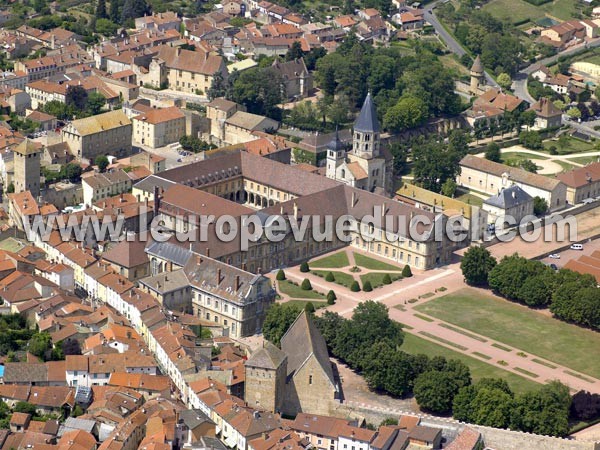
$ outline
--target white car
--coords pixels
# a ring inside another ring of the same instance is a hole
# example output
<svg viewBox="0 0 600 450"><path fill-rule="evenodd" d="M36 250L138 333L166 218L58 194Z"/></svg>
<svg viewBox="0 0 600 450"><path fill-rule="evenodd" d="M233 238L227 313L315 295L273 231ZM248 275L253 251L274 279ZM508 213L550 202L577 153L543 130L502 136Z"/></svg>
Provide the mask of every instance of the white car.
<svg viewBox="0 0 600 450"><path fill-rule="evenodd" d="M581 244L572 244L570 247L570 249L575 250L583 250L583 245Z"/></svg>
<svg viewBox="0 0 600 450"><path fill-rule="evenodd" d="M550 253L549 258L554 259L559 259L561 258L560 254L551 254Z"/></svg>

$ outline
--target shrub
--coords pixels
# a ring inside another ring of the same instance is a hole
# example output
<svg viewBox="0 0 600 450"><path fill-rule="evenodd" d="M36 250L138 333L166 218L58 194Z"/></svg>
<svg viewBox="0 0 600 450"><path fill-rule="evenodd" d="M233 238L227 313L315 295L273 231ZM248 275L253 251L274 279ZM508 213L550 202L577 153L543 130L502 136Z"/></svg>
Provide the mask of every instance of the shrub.
<svg viewBox="0 0 600 450"><path fill-rule="evenodd" d="M388 285L392 283L392 280L390 275L386 273L382 279L382 283L386 285Z"/></svg>
<svg viewBox="0 0 600 450"><path fill-rule="evenodd" d="M337 297L334 291L332 290L330 290L327 295L327 304L332 305L334 304L337 299Z"/></svg>
<svg viewBox="0 0 600 450"><path fill-rule="evenodd" d="M334 282L335 280L335 278L332 272L328 272L325 278L326 281L330 282Z"/></svg>
<svg viewBox="0 0 600 450"><path fill-rule="evenodd" d="M362 288L364 292L371 292L373 289L370 281L368 280L363 283L363 287Z"/></svg>
<svg viewBox="0 0 600 450"><path fill-rule="evenodd" d="M302 290L312 290L312 286L309 279L305 278L302 282L301 287Z"/></svg>
<svg viewBox="0 0 600 450"><path fill-rule="evenodd" d="M310 270L309 266L307 262L302 262L300 266L300 272L305 273L309 272Z"/></svg>
<svg viewBox="0 0 600 450"><path fill-rule="evenodd" d="M350 289L353 292L359 292L360 290L360 288L359 284L356 280L351 284Z"/></svg>
<svg viewBox="0 0 600 450"><path fill-rule="evenodd" d="M280 281L284 281L286 279L285 272L284 273L283 269L279 269L276 276L276 280Z"/></svg>
<svg viewBox="0 0 600 450"><path fill-rule="evenodd" d="M315 308L312 302L307 302L304 309L306 313L313 313L315 312Z"/></svg>
<svg viewBox="0 0 600 450"><path fill-rule="evenodd" d="M553 145L549 147L549 154L552 155L556 155L558 154L557 149L557 147Z"/></svg>
<svg viewBox="0 0 600 450"><path fill-rule="evenodd" d="M405 265L402 271L402 276L406 278L407 277L412 277L412 273L411 269L409 265Z"/></svg>

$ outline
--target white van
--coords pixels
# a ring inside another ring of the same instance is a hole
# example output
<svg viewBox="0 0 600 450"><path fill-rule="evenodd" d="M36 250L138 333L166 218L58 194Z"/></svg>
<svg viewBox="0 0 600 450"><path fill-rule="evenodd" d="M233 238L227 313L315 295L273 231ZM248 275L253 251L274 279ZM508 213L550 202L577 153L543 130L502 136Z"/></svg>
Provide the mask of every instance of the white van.
<svg viewBox="0 0 600 450"><path fill-rule="evenodd" d="M570 247L570 249L575 250L583 250L583 245L581 244L572 244Z"/></svg>

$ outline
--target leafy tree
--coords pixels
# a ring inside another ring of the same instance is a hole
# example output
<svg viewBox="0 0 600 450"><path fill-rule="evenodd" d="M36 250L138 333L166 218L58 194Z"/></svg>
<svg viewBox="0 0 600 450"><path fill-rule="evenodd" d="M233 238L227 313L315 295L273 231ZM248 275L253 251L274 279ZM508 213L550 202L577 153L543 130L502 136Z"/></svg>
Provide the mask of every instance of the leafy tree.
<svg viewBox="0 0 600 450"><path fill-rule="evenodd" d="M65 102L67 106L70 106L79 111L83 111L87 106L88 94L86 90L82 86L76 85L72 85L67 88L65 96Z"/></svg>
<svg viewBox="0 0 600 450"><path fill-rule="evenodd" d="M475 286L485 286L488 282L488 276L491 270L496 266L497 262L496 260L486 248L479 246L471 246L465 253L461 262L461 270L466 283Z"/></svg>
<svg viewBox="0 0 600 450"><path fill-rule="evenodd" d="M229 83L225 81L225 80L220 72L217 72L214 76L210 87L207 91L207 95L210 100L220 97L224 97L227 95L230 88Z"/></svg>
<svg viewBox="0 0 600 450"><path fill-rule="evenodd" d="M542 148L542 141L540 136L537 131L522 131L519 135L519 142L525 147L529 149L538 149Z"/></svg>
<svg viewBox="0 0 600 450"><path fill-rule="evenodd" d="M35 416L37 411L36 406L30 403L24 401L20 401L15 404L13 410L15 412L30 414L31 416Z"/></svg>
<svg viewBox="0 0 600 450"><path fill-rule="evenodd" d="M448 197L454 197L455 194L457 189L457 185L454 179L448 177L442 186L441 191L442 194Z"/></svg>
<svg viewBox="0 0 600 450"><path fill-rule="evenodd" d="M510 88L512 84L512 80L509 74L505 73L498 74L497 81L500 86L501 87L506 90Z"/></svg>
<svg viewBox="0 0 600 450"><path fill-rule="evenodd" d="M306 278L302 281L301 285L301 289L304 290L312 290L312 286L310 280Z"/></svg>
<svg viewBox="0 0 600 450"><path fill-rule="evenodd" d="M534 163L529 159L525 159L520 162L521 167L525 170L532 173L537 173L537 165Z"/></svg>
<svg viewBox="0 0 600 450"><path fill-rule="evenodd" d="M13 193L15 192L15 188L14 183L11 182L8 186L6 190L6 193Z"/></svg>
<svg viewBox="0 0 600 450"><path fill-rule="evenodd" d="M464 155L449 150L448 145L442 143L429 140L413 146L412 154L413 158L413 167L415 179L423 188L436 192L440 192L442 186L447 179L455 179L460 171L459 161Z"/></svg>
<svg viewBox="0 0 600 450"><path fill-rule="evenodd" d="M567 110L567 115L572 119L581 119L581 110L575 107L572 107Z"/></svg>
<svg viewBox="0 0 600 450"><path fill-rule="evenodd" d="M374 344L370 347L369 351L373 356L368 361L364 369L364 376L370 388L375 390L384 391L396 396L403 396L411 391L416 374L412 363L413 357L404 352L398 350L387 341L381 341Z"/></svg>
<svg viewBox="0 0 600 450"><path fill-rule="evenodd" d="M71 413L71 417L78 417L84 414L84 412L80 405L76 404Z"/></svg>
<svg viewBox="0 0 600 450"><path fill-rule="evenodd" d="M370 281L368 280L363 283L362 290L365 292L371 292L373 289Z"/></svg>
<svg viewBox="0 0 600 450"><path fill-rule="evenodd" d="M28 348L29 352L36 356L40 358L45 359L48 353L52 347L52 343L51 339L50 334L46 332L38 333L33 335L28 344Z"/></svg>
<svg viewBox="0 0 600 450"><path fill-rule="evenodd" d="M399 132L419 126L427 120L428 116L428 108L424 101L416 97L410 96L402 96L396 105L388 109L384 117L384 127L394 132Z"/></svg>
<svg viewBox="0 0 600 450"><path fill-rule="evenodd" d="M414 392L416 401L422 409L436 413L447 413L451 411L454 397L458 391L458 389L451 373L437 370L432 370L419 375L414 382Z"/></svg>
<svg viewBox="0 0 600 450"><path fill-rule="evenodd" d="M110 20L114 23L120 23L121 21L121 14L122 0L110 0L110 8L109 12Z"/></svg>
<svg viewBox="0 0 600 450"><path fill-rule="evenodd" d="M106 0L98 0L96 6L96 8L95 15L97 19L105 19L108 17L106 7Z"/></svg>
<svg viewBox="0 0 600 450"><path fill-rule="evenodd" d="M99 114L104 107L106 103L106 98L101 94L97 92L93 92L88 95L86 107L87 111L90 115L95 115Z"/></svg>
<svg viewBox="0 0 600 450"><path fill-rule="evenodd" d="M354 281L353 281L350 287L350 290L353 292L359 292L360 290L360 288L359 284L356 280Z"/></svg>
<svg viewBox="0 0 600 450"><path fill-rule="evenodd" d="M291 46L288 50L285 56L285 61L291 61L302 58L304 56L304 52L302 49L301 43L298 41L294 41Z"/></svg>
<svg viewBox="0 0 600 450"><path fill-rule="evenodd" d="M236 76L232 84L231 99L237 103L243 104L251 113L267 116L276 120L281 120L281 112L278 106L283 100L281 87L283 81L279 73L270 67L264 68L259 67L243 71Z"/></svg>
<svg viewBox="0 0 600 450"><path fill-rule="evenodd" d="M500 147L497 143L493 142L492 142L487 145L485 153L485 157L487 160L500 163L501 161L501 151Z"/></svg>
<svg viewBox="0 0 600 450"><path fill-rule="evenodd" d="M100 172L104 172L108 166L109 162L108 158L104 155L100 155L95 158L94 162L95 164L98 168Z"/></svg>
<svg viewBox="0 0 600 450"><path fill-rule="evenodd" d="M533 200L534 200L534 214L537 216L541 216L545 214L548 210L548 202L544 199L538 196L535 196Z"/></svg>
<svg viewBox="0 0 600 450"><path fill-rule="evenodd" d="M82 354L79 342L75 339L68 339L64 341L63 340L60 346L62 349L63 356L70 355L80 355Z"/></svg>
<svg viewBox="0 0 600 450"><path fill-rule="evenodd" d="M275 303L269 307L266 313L262 329L263 337L275 345L279 346L280 340L301 312L301 308L297 305L293 304L283 304Z"/></svg>
<svg viewBox="0 0 600 450"><path fill-rule="evenodd" d="M337 297L334 291L332 290L330 290L327 295L327 302L329 305L333 305L337 299Z"/></svg>
<svg viewBox="0 0 600 450"><path fill-rule="evenodd" d="M309 272L310 270L309 266L307 262L302 262L300 266L300 272L305 273Z"/></svg>
<svg viewBox="0 0 600 450"><path fill-rule="evenodd" d="M43 111L58 118L59 120L63 120L72 118L73 114L73 108L62 102L56 100L52 100L46 103L45 103L43 107Z"/></svg>
<svg viewBox="0 0 600 450"><path fill-rule="evenodd" d="M411 269L409 265L405 265L402 270L401 274L403 278L405 278L412 277L412 273Z"/></svg>
<svg viewBox="0 0 600 450"><path fill-rule="evenodd" d="M123 24L136 18L141 17L152 12L149 6L145 0L124 0L123 7L121 13L121 23Z"/></svg>
<svg viewBox="0 0 600 450"><path fill-rule="evenodd" d="M286 279L285 272L284 273L283 269L279 269L276 276L276 280L281 281L285 280Z"/></svg>
<svg viewBox="0 0 600 450"><path fill-rule="evenodd" d="M308 70L313 72L316 68L316 65L319 59L320 59L327 54L327 50L323 47L317 47L312 49L304 55L304 60Z"/></svg>
<svg viewBox="0 0 600 450"><path fill-rule="evenodd" d="M326 281L330 282L334 282L335 280L335 278L332 272L330 272L332 271L328 272L325 278Z"/></svg>
<svg viewBox="0 0 600 450"><path fill-rule="evenodd" d="M570 416L576 420L589 421L595 420L600 414L600 395L595 393L591 394L590 392L581 390L576 393L572 398L572 402L570 408Z"/></svg>

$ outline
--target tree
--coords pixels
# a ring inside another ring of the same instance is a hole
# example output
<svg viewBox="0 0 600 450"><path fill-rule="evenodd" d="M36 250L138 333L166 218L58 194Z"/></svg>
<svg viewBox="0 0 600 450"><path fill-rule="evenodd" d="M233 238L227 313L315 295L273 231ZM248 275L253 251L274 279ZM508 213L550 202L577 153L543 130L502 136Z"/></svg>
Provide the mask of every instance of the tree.
<svg viewBox="0 0 600 450"><path fill-rule="evenodd" d="M403 278L405 278L412 277L412 273L411 269L409 265L405 265L403 268L401 273Z"/></svg>
<svg viewBox="0 0 600 450"><path fill-rule="evenodd" d="M281 111L278 106L284 100L281 87L283 82L280 74L271 67L263 68L259 67L243 71L236 76L232 84L231 95L231 100L244 105L250 113L265 115L276 120L281 120Z"/></svg>
<svg viewBox="0 0 600 450"><path fill-rule="evenodd" d="M71 416L74 417L78 417L84 414L84 412L80 405L76 404L71 413Z"/></svg>
<svg viewBox="0 0 600 450"><path fill-rule="evenodd" d="M301 289L304 290L312 290L312 286L310 280L306 278L302 281L301 285Z"/></svg>
<svg viewBox="0 0 600 450"><path fill-rule="evenodd" d="M104 172L108 166L109 162L108 158L104 155L100 155L95 158L94 162L100 172Z"/></svg>
<svg viewBox="0 0 600 450"><path fill-rule="evenodd" d="M45 359L49 351L52 347L52 342L50 334L46 332L41 332L33 335L28 344L28 351L34 355L40 358Z"/></svg>
<svg viewBox="0 0 600 450"><path fill-rule="evenodd" d="M414 385L414 390L415 398L420 407L425 410L436 413L447 413L451 411L453 399L458 390L451 373L437 370L432 370L419 375L416 379Z"/></svg>
<svg viewBox="0 0 600 450"><path fill-rule="evenodd" d="M564 436L568 434L569 430L569 423L568 419L571 400L568 387L558 381L553 381L543 386L538 390L528 392L516 399L516 406L512 419L511 428L516 428L528 432L545 435L560 436Z"/></svg>
<svg viewBox="0 0 600 450"><path fill-rule="evenodd" d="M363 283L362 290L365 292L371 292L373 289L370 281L368 280Z"/></svg>
<svg viewBox="0 0 600 450"><path fill-rule="evenodd" d="M523 124L529 129L530 127L534 126L536 118L537 117L535 111L531 110L526 110L520 114L520 119Z"/></svg>
<svg viewBox="0 0 600 450"><path fill-rule="evenodd" d="M500 147L497 143L493 142L492 142L487 145L485 153L485 157L487 160L500 163L501 161L501 151Z"/></svg>
<svg viewBox="0 0 600 450"><path fill-rule="evenodd" d="M152 12L149 6L145 0L124 0L123 7L121 13L121 23L123 24L136 18L141 17Z"/></svg>
<svg viewBox="0 0 600 450"><path fill-rule="evenodd" d="M391 277L389 273L385 273L382 279L382 283L385 285L388 285L392 283L392 281Z"/></svg>
<svg viewBox="0 0 600 450"><path fill-rule="evenodd" d="M294 60L302 58L304 56L304 52L302 49L301 43L298 41L294 41L291 47L290 47L285 55L285 61L294 61Z"/></svg>
<svg viewBox="0 0 600 450"><path fill-rule="evenodd" d="M95 115L99 114L104 107L106 103L106 99L101 93L93 92L88 95L86 107L87 112L91 115Z"/></svg>
<svg viewBox="0 0 600 450"><path fill-rule="evenodd" d="M497 262L496 260L486 248L479 246L471 246L465 253L461 262L461 270L466 283L475 286L483 286L487 285L489 272L496 266Z"/></svg>
<svg viewBox="0 0 600 450"><path fill-rule="evenodd" d="M359 292L360 290L360 288L359 284L356 280L354 281L353 281L350 287L350 290L353 292Z"/></svg>
<svg viewBox="0 0 600 450"><path fill-rule="evenodd" d="M575 107L572 107L567 110L567 115L572 119L580 119L581 117L581 110Z"/></svg>
<svg viewBox="0 0 600 450"><path fill-rule="evenodd" d="M535 173L537 173L537 166L534 162L529 159L525 159L520 162L521 169L522 168L528 172Z"/></svg>
<svg viewBox="0 0 600 450"><path fill-rule="evenodd" d="M450 150L449 145L432 140L429 140L415 144L412 149L413 167L415 180L424 188L439 193L444 182L450 178L455 179L460 171L459 161L464 155L464 154Z"/></svg>
<svg viewBox="0 0 600 450"><path fill-rule="evenodd" d="M307 262L302 262L300 266L300 272L305 273L309 272L310 270L309 266Z"/></svg>
<svg viewBox="0 0 600 450"><path fill-rule="evenodd" d="M36 406L30 403L24 401L20 401L18 402L17 402L13 409L14 412L29 414L32 416L35 416L37 411Z"/></svg>
<svg viewBox="0 0 600 450"><path fill-rule="evenodd" d="M329 305L333 305L337 299L337 297L334 291L332 290L330 290L327 294L327 302Z"/></svg>
<svg viewBox="0 0 600 450"><path fill-rule="evenodd" d="M100 18L96 20L95 30L97 33L107 37L115 35L118 29L119 25L110 20L106 18Z"/></svg>
<svg viewBox="0 0 600 450"><path fill-rule="evenodd" d="M88 98L88 94L84 87L77 85L72 85L67 88L65 96L65 101L66 105L72 107L78 111L83 111L86 107Z"/></svg>
<svg viewBox="0 0 600 450"><path fill-rule="evenodd" d="M454 179L450 178L448 178L444 183L442 186L441 190L442 194L448 197L454 197L455 193L456 193L457 185Z"/></svg>
<svg viewBox="0 0 600 450"><path fill-rule="evenodd" d="M538 196L535 196L533 200L534 200L534 213L536 216L540 216L545 215L548 210L548 202L544 199Z"/></svg>
<svg viewBox="0 0 600 450"><path fill-rule="evenodd" d="M109 12L110 20L114 23L120 23L121 19L121 12L120 14L121 6L121 1L123 0L110 0L110 8Z"/></svg>
<svg viewBox="0 0 600 450"><path fill-rule="evenodd" d="M276 276L276 280L281 281L285 280L286 279L285 272L284 273L283 269L279 269Z"/></svg>
<svg viewBox="0 0 600 450"><path fill-rule="evenodd" d="M285 304L275 303L269 307L266 313L262 329L264 338L266 339L275 345L279 346L280 340L301 312L301 308L297 305L293 304Z"/></svg>
<svg viewBox="0 0 600 450"><path fill-rule="evenodd" d="M11 182L8 186L6 190L6 193L13 193L15 192L15 188L14 183Z"/></svg>
<svg viewBox="0 0 600 450"><path fill-rule="evenodd" d="M500 86L501 87L506 90L510 89L510 88L512 84L512 80L509 74L503 72L499 74L497 78L497 82Z"/></svg>
<svg viewBox="0 0 600 450"><path fill-rule="evenodd" d="M570 416L576 420L589 421L595 420L600 414L600 395L595 393L593 394L582 390L573 395L570 410Z"/></svg>
<svg viewBox="0 0 600 450"><path fill-rule="evenodd" d="M388 109L383 121L384 127L394 132L399 132L419 126L427 120L428 116L428 107L422 99L412 96L403 96L394 106Z"/></svg>
<svg viewBox="0 0 600 450"><path fill-rule="evenodd" d="M304 311L309 314L313 314L315 312L315 308L312 302L311 303L310 301L305 304Z"/></svg>
<svg viewBox="0 0 600 450"><path fill-rule="evenodd" d="M489 272L488 281L490 287L500 294L509 299L519 301L524 301L522 294L521 288L529 277L541 274L550 269L539 261L531 261L516 254L510 256L506 256Z"/></svg>
<svg viewBox="0 0 600 450"><path fill-rule="evenodd" d="M542 142L541 137L537 131L522 131L519 135L519 142L525 147L531 149L538 149L542 148Z"/></svg>
<svg viewBox="0 0 600 450"><path fill-rule="evenodd" d="M335 278L332 272L330 272L332 271L328 272L325 278L326 281L330 282L334 282L335 280Z"/></svg>
<svg viewBox="0 0 600 450"><path fill-rule="evenodd" d="M95 15L97 19L105 19L108 17L106 7L106 0L98 0L97 3L96 8Z"/></svg>

